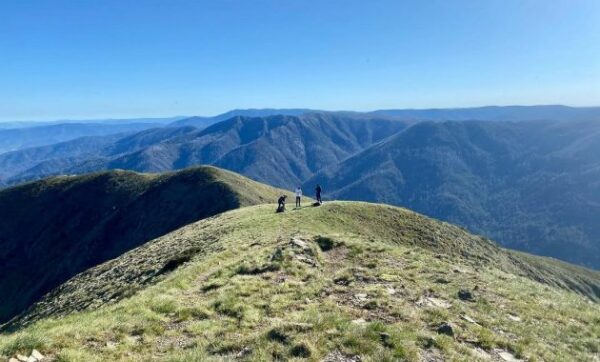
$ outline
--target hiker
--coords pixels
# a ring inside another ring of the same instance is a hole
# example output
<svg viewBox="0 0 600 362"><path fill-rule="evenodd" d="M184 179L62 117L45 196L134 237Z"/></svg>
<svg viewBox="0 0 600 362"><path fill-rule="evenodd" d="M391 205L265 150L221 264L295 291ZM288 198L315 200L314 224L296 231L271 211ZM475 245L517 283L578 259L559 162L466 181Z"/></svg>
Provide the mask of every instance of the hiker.
<svg viewBox="0 0 600 362"><path fill-rule="evenodd" d="M284 212L285 210L285 204L287 196L286 195L282 195L278 200L278 207L276 212Z"/></svg>
<svg viewBox="0 0 600 362"><path fill-rule="evenodd" d="M315 189L316 195L316 199L319 204L322 204L321 194L322 190L320 185L318 184L317 184Z"/></svg>
<svg viewBox="0 0 600 362"><path fill-rule="evenodd" d="M300 186L298 186L295 191L296 201L296 208L300 208L301 206L301 204L302 190Z"/></svg>

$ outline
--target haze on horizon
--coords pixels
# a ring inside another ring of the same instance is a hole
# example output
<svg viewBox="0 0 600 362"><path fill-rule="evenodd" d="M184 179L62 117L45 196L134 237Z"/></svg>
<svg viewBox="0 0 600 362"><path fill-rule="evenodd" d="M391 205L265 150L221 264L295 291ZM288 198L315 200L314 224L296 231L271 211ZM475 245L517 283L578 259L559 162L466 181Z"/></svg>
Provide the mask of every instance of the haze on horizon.
<svg viewBox="0 0 600 362"><path fill-rule="evenodd" d="M594 0L462 1L380 1L368 3L361 1L203 1L102 1L37 0L25 2L7 1L0 3L0 121L113 118L186 115L212 115L236 108L303 108L358 111L395 108L431 108L494 105L564 104L574 106L600 106L600 2Z"/></svg>

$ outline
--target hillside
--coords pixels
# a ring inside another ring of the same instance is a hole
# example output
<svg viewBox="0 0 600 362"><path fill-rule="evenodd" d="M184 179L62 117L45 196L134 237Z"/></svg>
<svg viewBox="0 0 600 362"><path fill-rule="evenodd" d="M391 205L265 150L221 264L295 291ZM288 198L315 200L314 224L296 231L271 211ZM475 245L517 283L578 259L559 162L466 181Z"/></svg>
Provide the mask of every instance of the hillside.
<svg viewBox="0 0 600 362"><path fill-rule="evenodd" d="M406 123L371 117L360 118L321 113L302 116L235 117L200 130L189 127L176 127L151 130L116 141L114 147L105 147L93 153L80 151L81 157L54 157L46 152L27 150L29 154L38 154L43 157L27 157L25 151L10 155L0 156L0 165L5 165L7 170L18 168L18 172L5 175L5 183L10 184L53 174L77 174L108 169L126 169L143 172L158 172L179 169L199 164L210 164L241 173L256 180L278 186L290 188L296 186L322 168L335 164L406 127ZM135 138L148 133L156 133L156 138L141 144ZM25 165L12 161L24 158L30 161Z"/></svg>
<svg viewBox="0 0 600 362"><path fill-rule="evenodd" d="M411 361L470 360L592 360L598 351L600 306L590 300L600 298L600 274L551 260L505 251L486 239L468 234L459 228L399 208L364 203L337 202L275 214L273 204L238 209L184 227L74 277L6 327L0 338L0 355L28 354L35 348L50 359L65 361L136 360L195 361L236 359L257 361L289 358L332 361L366 361L407 360ZM587 296L574 293L566 288L576 289Z"/></svg>
<svg viewBox="0 0 600 362"><path fill-rule="evenodd" d="M25 309L47 292L79 273L189 223L238 207L273 201L279 196L280 191L229 172L210 167L201 167L168 174L139 174L127 171L114 171L75 177L56 177L0 191L0 290L0 323L4 322Z"/></svg>
<svg viewBox="0 0 600 362"><path fill-rule="evenodd" d="M600 269L600 224L597 219L600 209L600 122L446 122L438 123L422 122L326 170L304 183L307 188L319 183L325 187L327 198L372 201L405 206L433 217L462 225L477 233L487 235L505 246L541 255L551 256L574 263Z"/></svg>

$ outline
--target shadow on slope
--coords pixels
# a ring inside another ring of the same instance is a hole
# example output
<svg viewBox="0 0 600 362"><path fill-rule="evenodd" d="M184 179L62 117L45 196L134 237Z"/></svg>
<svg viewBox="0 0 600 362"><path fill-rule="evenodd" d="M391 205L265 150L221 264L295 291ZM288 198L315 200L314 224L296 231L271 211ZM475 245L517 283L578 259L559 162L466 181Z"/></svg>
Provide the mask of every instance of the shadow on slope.
<svg viewBox="0 0 600 362"><path fill-rule="evenodd" d="M25 309L45 294L80 272L113 258L146 242L192 222L235 208L275 200L280 191L226 171L211 167L199 167L174 173L160 174L141 174L125 171L115 171L76 177L56 177L0 191L0 250L0 322L5 322Z"/></svg>

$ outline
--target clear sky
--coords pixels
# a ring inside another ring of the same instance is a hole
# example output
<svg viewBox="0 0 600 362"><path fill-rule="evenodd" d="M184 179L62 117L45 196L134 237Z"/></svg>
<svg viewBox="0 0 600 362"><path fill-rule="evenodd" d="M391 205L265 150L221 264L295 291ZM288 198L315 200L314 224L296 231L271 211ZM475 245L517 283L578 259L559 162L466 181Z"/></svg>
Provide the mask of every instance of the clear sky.
<svg viewBox="0 0 600 362"><path fill-rule="evenodd" d="M186 115L211 115L234 108L295 107L336 110L368 110L386 108L417 108L520 104L600 105L600 0L470 0L466 1L290 0L101 0L0 0L0 120L33 120Z"/></svg>

